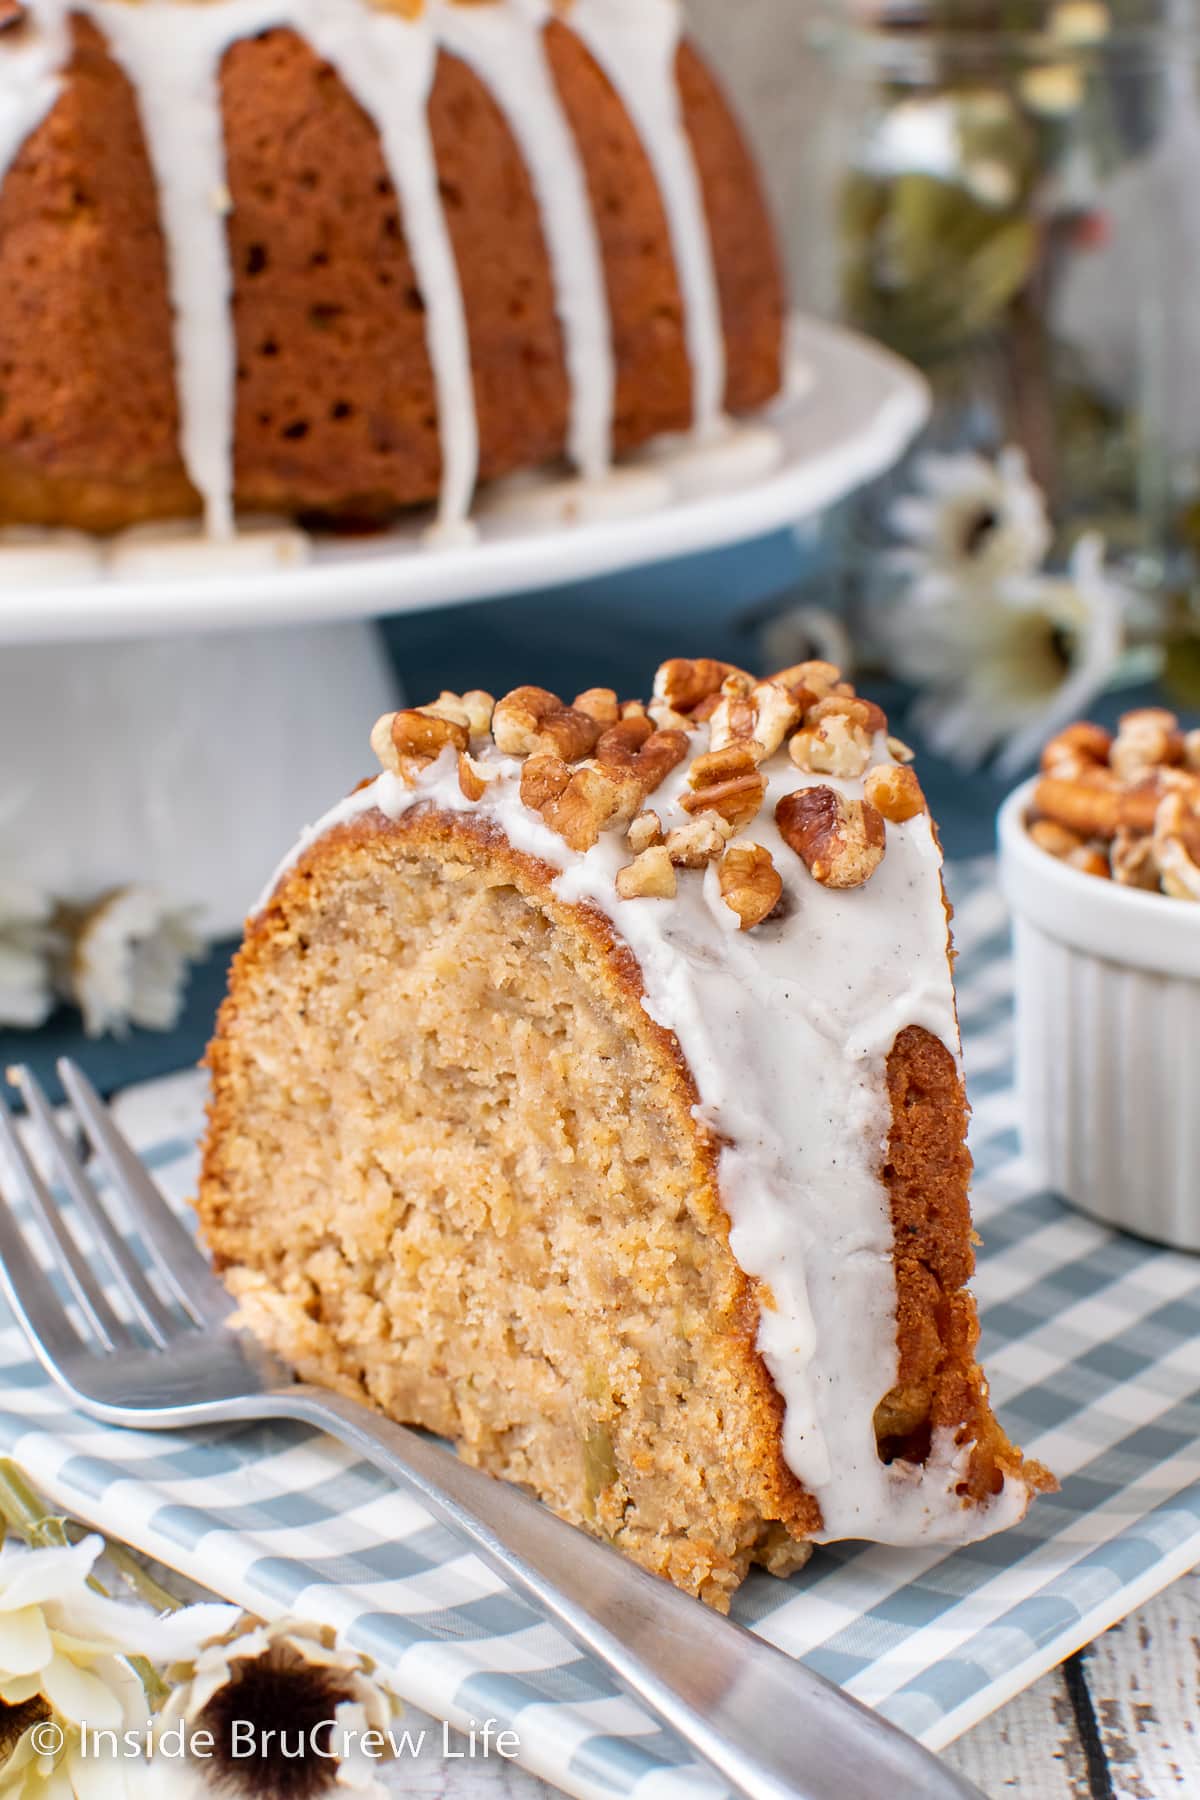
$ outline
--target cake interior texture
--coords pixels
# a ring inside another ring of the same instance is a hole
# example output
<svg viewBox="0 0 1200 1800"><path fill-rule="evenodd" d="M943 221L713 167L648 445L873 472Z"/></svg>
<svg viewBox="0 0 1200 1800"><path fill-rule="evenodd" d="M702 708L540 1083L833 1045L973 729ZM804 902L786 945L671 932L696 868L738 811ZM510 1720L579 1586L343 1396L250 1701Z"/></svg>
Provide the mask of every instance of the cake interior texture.
<svg viewBox="0 0 1200 1800"><path fill-rule="evenodd" d="M395 815L361 803L317 834L249 925L210 1055L214 1097L198 1206L205 1235L249 1325L308 1377L452 1439L466 1458L537 1493L557 1512L721 1608L755 1562L781 1575L803 1563L825 1528L820 1501L785 1456L784 1399L759 1350L760 1322L776 1303L768 1285L746 1273L733 1252L720 1135L705 1122L697 1083L676 1035L651 1016L639 961L610 915L557 892L558 869L513 843L493 816L445 810L432 799ZM881 1465L918 1476L940 1440L962 1447L944 1502L971 1536L1005 1487L1042 1485L993 1416L976 1360L965 1092L955 1055L916 1023L899 1031L886 1054L887 1134L878 1146L878 1176L890 1215L894 1357L865 1421Z"/></svg>

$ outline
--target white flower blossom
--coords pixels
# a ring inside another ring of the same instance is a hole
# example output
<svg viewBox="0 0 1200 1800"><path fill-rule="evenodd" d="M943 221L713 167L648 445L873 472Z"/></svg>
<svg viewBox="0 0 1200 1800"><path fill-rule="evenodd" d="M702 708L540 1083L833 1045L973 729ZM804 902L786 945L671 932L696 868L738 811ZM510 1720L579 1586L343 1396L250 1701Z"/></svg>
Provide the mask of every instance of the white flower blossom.
<svg viewBox="0 0 1200 1800"><path fill-rule="evenodd" d="M775 615L763 627L761 635L762 661L768 671L781 670L811 659L819 659L833 663L847 678L854 673L854 653L849 633L840 618L826 609L798 604Z"/></svg>
<svg viewBox="0 0 1200 1800"><path fill-rule="evenodd" d="M126 1035L131 1025L158 1030L169 1030L178 1019L186 986L188 962L202 953L202 943L193 926L194 909L173 907L155 888L144 885L131 885L111 891L82 913L61 915L70 938L59 964L59 983L65 996L80 1008L88 1036Z"/></svg>
<svg viewBox="0 0 1200 1800"><path fill-rule="evenodd" d="M1123 650L1126 595L1104 568L1102 539L1090 534L1075 546L1067 576L1025 575L986 589L915 593L893 608L884 626L892 668L924 690L913 710L914 724L932 748L964 767L975 766L1001 745L997 771L1010 775L1035 756L1042 743L1065 723L1082 714L1111 677Z"/></svg>
<svg viewBox="0 0 1200 1800"><path fill-rule="evenodd" d="M992 462L972 452L950 455L928 454L918 460L915 471L919 490L896 500L889 510L888 523L904 544L888 553L888 565L907 576L919 595L936 599L945 594L1030 574L1040 565L1050 546L1051 531L1040 489L1030 477L1023 451L1009 446Z"/></svg>
<svg viewBox="0 0 1200 1800"><path fill-rule="evenodd" d="M55 1005L51 973L51 953L55 938L50 923L53 906L51 899L30 884L14 879L0 877L0 1025L29 1029L42 1025Z"/></svg>
<svg viewBox="0 0 1200 1800"><path fill-rule="evenodd" d="M203 1760L195 1756L190 1765L209 1790L232 1796L279 1790L298 1781L298 1763L303 1762L303 1792L311 1798L338 1786L374 1800L388 1793L380 1777L381 1762L391 1752L387 1732L400 1707L373 1676L369 1662L355 1651L337 1647L333 1632L316 1624L286 1618L267 1625L247 1621L233 1633L203 1647L188 1677L173 1690L154 1722L155 1733L182 1725L189 1743L205 1732ZM234 1756L234 1727L260 1754ZM362 1746L366 1732L380 1733L374 1756Z"/></svg>
<svg viewBox="0 0 1200 1800"><path fill-rule="evenodd" d="M202 1604L158 1617L147 1608L111 1599L88 1585L92 1570L103 1549L103 1539L91 1535L76 1545L25 1550L10 1544L0 1550L0 1790L8 1800L116 1800L132 1795L140 1758L108 1755L107 1747L84 1754L83 1732L102 1733L144 1732L151 1712L141 1680L129 1659L139 1657L163 1663L194 1655L202 1640L227 1626L232 1608Z"/></svg>

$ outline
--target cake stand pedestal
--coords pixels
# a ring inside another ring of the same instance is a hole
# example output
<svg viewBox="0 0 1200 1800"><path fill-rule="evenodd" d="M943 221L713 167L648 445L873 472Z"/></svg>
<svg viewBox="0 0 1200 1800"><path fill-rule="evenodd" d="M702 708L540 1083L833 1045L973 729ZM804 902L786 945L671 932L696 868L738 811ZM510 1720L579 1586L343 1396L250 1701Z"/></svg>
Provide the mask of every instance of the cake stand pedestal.
<svg viewBox="0 0 1200 1800"><path fill-rule="evenodd" d="M59 898L84 900L132 880L154 883L174 902L198 908L197 927L212 939L236 933L275 865L311 814L372 770L367 735L375 718L398 703L398 692L374 624L353 623L96 642L6 647L0 657L0 868Z"/></svg>
<svg viewBox="0 0 1200 1800"><path fill-rule="evenodd" d="M199 928L213 938L232 935L302 826L371 769L369 726L400 698L370 618L523 593L753 539L813 516L892 465L927 417L927 389L910 367L858 335L812 320L793 320L789 392L765 418L709 441L664 446L600 485L527 481L486 498L473 541L429 544L418 519L374 539L288 544L289 534L247 532L231 545L148 544L136 534L106 550L78 538L35 547L0 546L0 870L64 899L92 899L111 886L152 881L171 902L199 908Z"/></svg>

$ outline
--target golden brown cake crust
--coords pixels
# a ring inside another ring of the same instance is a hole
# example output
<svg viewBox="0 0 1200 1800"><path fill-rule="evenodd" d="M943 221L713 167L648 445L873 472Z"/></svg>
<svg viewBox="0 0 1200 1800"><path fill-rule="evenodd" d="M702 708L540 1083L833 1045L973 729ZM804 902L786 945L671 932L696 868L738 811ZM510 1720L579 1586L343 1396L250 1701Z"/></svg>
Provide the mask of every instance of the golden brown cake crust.
<svg viewBox="0 0 1200 1800"><path fill-rule="evenodd" d="M223 61L222 88L229 186L234 203L229 222L238 359L236 422L236 485L241 504L253 508L337 513L367 520L387 517L401 504L435 498L441 473L436 391L426 346L424 308L376 130L331 68L294 31L282 29L234 44Z"/></svg>
<svg viewBox="0 0 1200 1800"><path fill-rule="evenodd" d="M726 354L725 407L734 414L754 411L775 397L781 387L786 307L785 287L776 240L759 172L735 116L709 66L690 42L684 39L677 56L677 76L684 119L699 177L712 244Z"/></svg>
<svg viewBox="0 0 1200 1800"><path fill-rule="evenodd" d="M551 69L583 163L602 253L611 316L616 372L613 439L617 452L631 450L658 433L685 430L692 420L692 380L685 335L684 310L663 204L643 145L610 82L579 37L557 19L545 27L545 43Z"/></svg>
<svg viewBox="0 0 1200 1800"><path fill-rule="evenodd" d="M178 422L164 256L154 184L143 144L134 93L91 22L77 16L72 23L72 52L59 99L16 156L0 190L0 524L72 525L96 531L197 511L198 503L178 458Z"/></svg>

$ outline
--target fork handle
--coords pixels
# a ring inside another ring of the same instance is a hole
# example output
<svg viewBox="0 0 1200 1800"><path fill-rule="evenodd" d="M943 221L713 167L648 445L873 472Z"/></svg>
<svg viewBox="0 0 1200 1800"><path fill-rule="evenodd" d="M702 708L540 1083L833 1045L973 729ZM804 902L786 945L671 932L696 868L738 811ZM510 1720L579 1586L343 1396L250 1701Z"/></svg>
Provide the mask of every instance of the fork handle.
<svg viewBox="0 0 1200 1800"><path fill-rule="evenodd" d="M415 1492L437 1518L469 1541L478 1554L580 1645L607 1665L616 1678L749 1800L883 1800L892 1795L920 1794L923 1800L984 1800L980 1790L956 1775L914 1740L802 1664L551 1513L519 1488L472 1468L431 1441L339 1395L300 1384L255 1398L254 1413L297 1418L325 1430L398 1484Z"/></svg>

